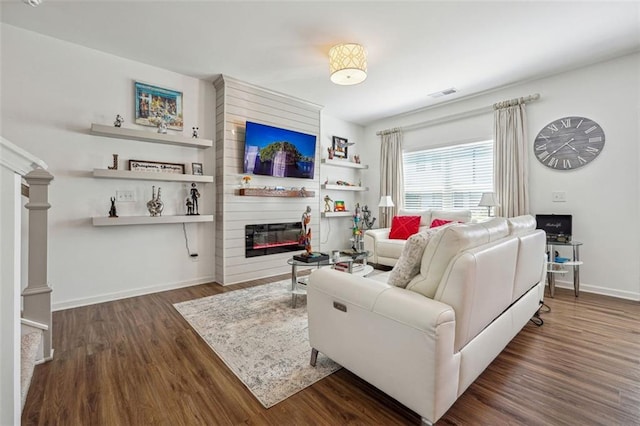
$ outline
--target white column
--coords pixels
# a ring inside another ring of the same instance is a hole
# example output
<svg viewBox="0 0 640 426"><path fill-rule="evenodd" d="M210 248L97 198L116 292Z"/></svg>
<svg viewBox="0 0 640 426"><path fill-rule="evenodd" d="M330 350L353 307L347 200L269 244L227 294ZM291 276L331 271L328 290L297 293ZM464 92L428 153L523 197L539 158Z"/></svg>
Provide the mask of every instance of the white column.
<svg viewBox="0 0 640 426"><path fill-rule="evenodd" d="M51 337L52 329L51 294L52 290L48 283L48 210L51 206L48 202L48 187L53 177L50 173L42 169L36 169L23 176L29 185L29 201L25 206L29 211L28 246L28 285L22 293L23 299L23 318L31 320L48 326L48 330L43 331L43 356L45 360L50 360L52 356L52 341Z"/></svg>

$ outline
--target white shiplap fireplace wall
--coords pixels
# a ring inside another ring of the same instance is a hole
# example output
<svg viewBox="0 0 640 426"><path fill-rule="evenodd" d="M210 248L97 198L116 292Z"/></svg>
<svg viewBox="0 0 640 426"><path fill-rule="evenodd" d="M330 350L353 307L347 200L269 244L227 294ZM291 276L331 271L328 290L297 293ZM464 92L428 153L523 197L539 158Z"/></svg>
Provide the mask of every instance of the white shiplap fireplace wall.
<svg viewBox="0 0 640 426"><path fill-rule="evenodd" d="M319 186L320 106L271 91L222 75L214 81L216 92L216 268L216 282L224 285L286 273L291 270L286 261L292 253L277 254L250 258L245 258L245 225L299 221L307 205L312 207L312 229L318 229L319 219ZM316 163L313 179L280 178L252 175L251 187L267 187L282 186L287 189L304 187L308 190L315 191L314 197L304 198L238 196L238 192L243 174L244 137L246 120L315 135L319 138L316 147Z"/></svg>

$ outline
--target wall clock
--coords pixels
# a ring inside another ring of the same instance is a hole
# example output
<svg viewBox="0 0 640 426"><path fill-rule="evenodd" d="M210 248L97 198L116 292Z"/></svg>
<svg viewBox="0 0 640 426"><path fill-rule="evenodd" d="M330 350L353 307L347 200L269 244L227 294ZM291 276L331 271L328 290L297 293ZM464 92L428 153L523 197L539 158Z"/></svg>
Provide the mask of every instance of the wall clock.
<svg viewBox="0 0 640 426"><path fill-rule="evenodd" d="M604 148L605 136L603 129L595 121L584 117L573 116L558 119L548 124L540 130L534 141L534 152L537 159L547 167L561 171L577 169L588 164L598 156Z"/></svg>

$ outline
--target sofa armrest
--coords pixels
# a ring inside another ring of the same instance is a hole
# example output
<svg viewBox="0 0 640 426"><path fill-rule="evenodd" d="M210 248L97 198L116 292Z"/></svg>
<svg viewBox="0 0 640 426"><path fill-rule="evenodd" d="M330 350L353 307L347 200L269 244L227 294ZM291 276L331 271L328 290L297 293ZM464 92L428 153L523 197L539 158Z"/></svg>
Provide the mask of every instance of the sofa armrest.
<svg viewBox="0 0 640 426"><path fill-rule="evenodd" d="M364 249L371 252L371 256L368 260L374 263L380 263L378 260L377 245L378 241L389 238L390 228L380 228L378 229L372 229L365 231L364 238Z"/></svg>

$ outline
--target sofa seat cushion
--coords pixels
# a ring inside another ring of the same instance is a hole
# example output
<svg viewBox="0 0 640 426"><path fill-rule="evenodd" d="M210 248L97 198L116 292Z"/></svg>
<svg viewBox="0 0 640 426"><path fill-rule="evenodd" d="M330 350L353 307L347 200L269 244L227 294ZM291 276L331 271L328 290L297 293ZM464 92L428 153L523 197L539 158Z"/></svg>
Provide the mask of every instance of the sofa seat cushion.
<svg viewBox="0 0 640 426"><path fill-rule="evenodd" d="M425 249L419 274L413 278L406 288L420 293L429 298L434 298L440 282L450 261L458 254L463 251L507 236L509 232L508 224L504 218L495 218L485 222L474 224L457 224L446 227L441 233L436 233Z"/></svg>
<svg viewBox="0 0 640 426"><path fill-rule="evenodd" d="M379 241L376 246L376 254L378 257L398 259L399 258L406 243L406 240L399 240L385 239Z"/></svg>
<svg viewBox="0 0 640 426"><path fill-rule="evenodd" d="M434 234L444 228L441 227L436 229L430 229L422 230L408 238L399 258L392 270L389 276L388 284L398 287L405 288L412 278L416 276L419 272L424 251L429 241Z"/></svg>
<svg viewBox="0 0 640 426"><path fill-rule="evenodd" d="M393 216L392 223L389 235L389 239L397 239L406 240L412 235L418 232L420 226L421 216Z"/></svg>

